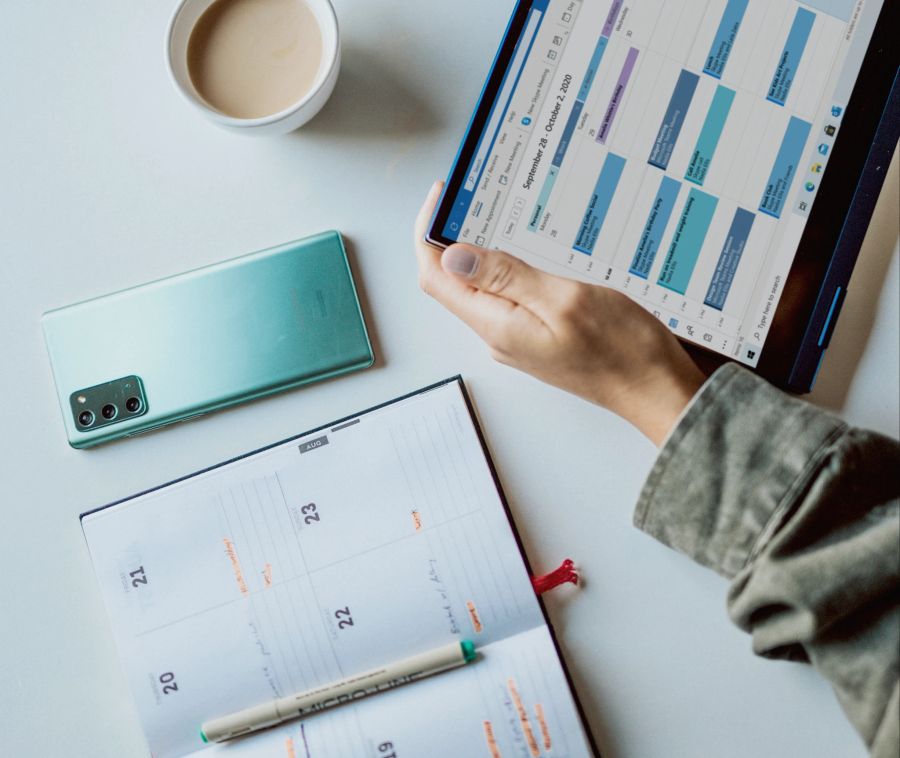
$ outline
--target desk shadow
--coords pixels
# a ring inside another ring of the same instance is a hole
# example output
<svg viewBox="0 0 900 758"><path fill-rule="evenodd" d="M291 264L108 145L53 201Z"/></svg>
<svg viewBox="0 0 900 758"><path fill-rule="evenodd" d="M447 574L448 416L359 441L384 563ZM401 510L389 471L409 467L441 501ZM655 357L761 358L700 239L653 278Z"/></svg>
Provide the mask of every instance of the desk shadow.
<svg viewBox="0 0 900 758"><path fill-rule="evenodd" d="M606 715L611 711L604 706L608 696L607 690L603 689L599 691L587 677L582 676L581 672L590 667L581 663L572 651L563 651L564 662L570 683L577 695L579 711L586 722L595 748L600 755L607 756L618 755L621 751L614 728L607 720ZM567 598L551 594L543 598L544 605L551 619L553 631L558 645L562 644L561 640L565 637L568 621L564 608L570 602L578 602L577 592L571 592Z"/></svg>
<svg viewBox="0 0 900 758"><path fill-rule="evenodd" d="M870 337L881 297L888 287L896 287L896 282L885 281L896 249L898 237L898 209L900 205L900 183L898 179L900 163L900 150L894 156L856 265L847 289L847 296L815 387L807 399L834 412L840 412L844 408L850 388Z"/></svg>
<svg viewBox="0 0 900 758"><path fill-rule="evenodd" d="M564 606L581 599L577 590L568 592L563 589L539 597L550 622L554 638L564 664L569 682L577 695L579 711L584 720L597 755L610 756L620 754L614 731L603 715L610 712L604 708L606 693L597 693L587 678L581 675L581 671L588 669L569 651L562 651L561 645L569 622ZM516 484L514 480L505 480L496 467L497 456L493 454L493 448L487 431L478 410L478 393L467 383L466 388L472 401L472 411L482 434L482 443L487 450L493 476L497 484L503 491L503 501L515 526L518 546L527 560L529 571L533 573L536 568L551 570L552 566L536 567L531 565L528 556L536 555L538 541L533 538L531 528L525 519L517 517L514 504L516 497ZM583 576L580 583L584 584Z"/></svg>
<svg viewBox="0 0 900 758"><path fill-rule="evenodd" d="M371 49L348 47L343 50L342 67L335 90L326 106L312 121L292 136L299 139L318 135L349 140L393 140L415 134L419 135L434 131L439 124L437 116L424 95L414 87L412 78L390 66L387 60Z"/></svg>

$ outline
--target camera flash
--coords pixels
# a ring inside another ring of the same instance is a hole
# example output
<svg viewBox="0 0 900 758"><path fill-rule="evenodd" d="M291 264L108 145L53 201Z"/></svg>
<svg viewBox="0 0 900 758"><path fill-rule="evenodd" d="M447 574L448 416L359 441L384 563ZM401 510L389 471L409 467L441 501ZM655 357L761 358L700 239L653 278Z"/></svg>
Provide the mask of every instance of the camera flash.
<svg viewBox="0 0 900 758"><path fill-rule="evenodd" d="M77 397L77 403L82 404L86 403L87 398L82 395Z"/></svg>

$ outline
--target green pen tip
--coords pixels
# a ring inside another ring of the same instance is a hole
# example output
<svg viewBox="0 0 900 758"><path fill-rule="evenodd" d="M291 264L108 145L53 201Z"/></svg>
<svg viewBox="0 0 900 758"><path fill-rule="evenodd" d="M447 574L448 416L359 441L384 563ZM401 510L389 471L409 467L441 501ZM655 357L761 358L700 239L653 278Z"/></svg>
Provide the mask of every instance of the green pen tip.
<svg viewBox="0 0 900 758"><path fill-rule="evenodd" d="M200 731L200 735L202 740L207 745L209 741L201 727Z"/></svg>
<svg viewBox="0 0 900 758"><path fill-rule="evenodd" d="M475 645L471 640L461 640L460 645L463 653L464 659L466 663L473 662L477 657Z"/></svg>

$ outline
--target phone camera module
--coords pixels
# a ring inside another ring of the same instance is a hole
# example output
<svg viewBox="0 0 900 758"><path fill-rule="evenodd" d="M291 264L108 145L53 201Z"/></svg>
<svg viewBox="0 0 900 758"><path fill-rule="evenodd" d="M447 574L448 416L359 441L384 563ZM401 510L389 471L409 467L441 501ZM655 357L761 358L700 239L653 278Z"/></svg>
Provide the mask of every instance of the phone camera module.
<svg viewBox="0 0 900 758"><path fill-rule="evenodd" d="M132 375L77 390L69 396L71 412L71 422L76 432L97 437L96 433L114 425L135 421L148 412L148 404L140 377Z"/></svg>

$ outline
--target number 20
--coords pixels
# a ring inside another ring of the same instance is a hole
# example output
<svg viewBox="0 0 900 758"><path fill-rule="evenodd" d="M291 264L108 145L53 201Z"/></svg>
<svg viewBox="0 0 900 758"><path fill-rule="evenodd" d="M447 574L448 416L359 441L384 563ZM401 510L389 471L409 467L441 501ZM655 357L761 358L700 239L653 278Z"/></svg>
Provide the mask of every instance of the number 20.
<svg viewBox="0 0 900 758"><path fill-rule="evenodd" d="M178 686L176 682L174 673L170 672L166 672L159 676L159 681L164 685L162 689L163 694L170 694L178 691Z"/></svg>

